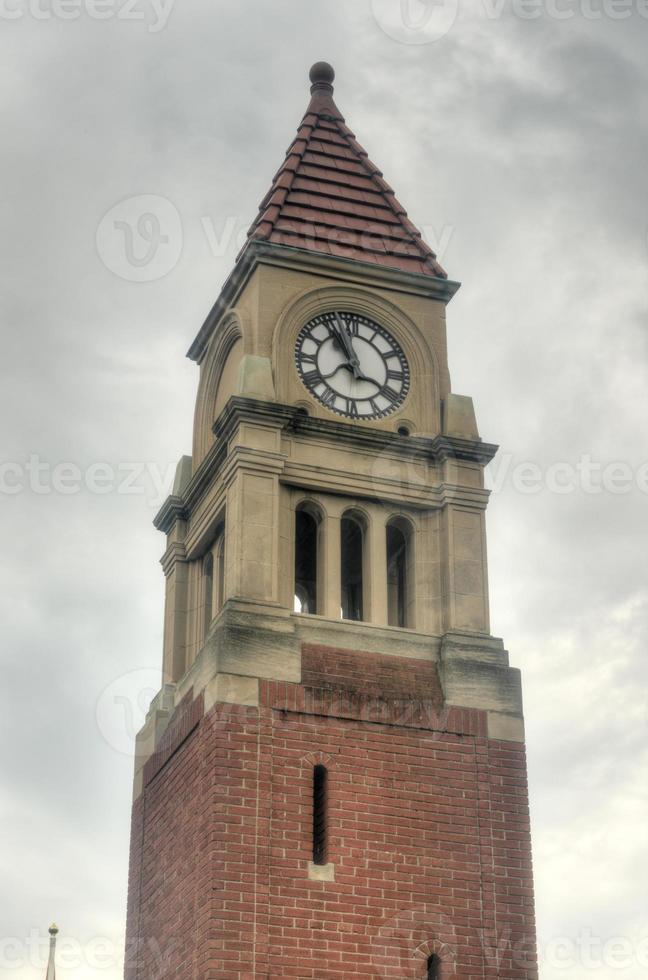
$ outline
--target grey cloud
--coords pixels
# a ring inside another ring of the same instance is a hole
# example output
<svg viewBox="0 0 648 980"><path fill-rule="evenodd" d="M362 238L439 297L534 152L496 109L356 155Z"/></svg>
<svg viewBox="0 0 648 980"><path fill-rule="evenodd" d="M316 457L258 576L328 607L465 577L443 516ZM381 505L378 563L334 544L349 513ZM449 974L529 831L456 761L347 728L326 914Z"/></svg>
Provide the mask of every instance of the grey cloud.
<svg viewBox="0 0 648 980"><path fill-rule="evenodd" d="M278 3L237 5L222 1L176 6L165 30L154 36L137 22L24 22L3 24L3 162L3 380L0 388L3 458L23 460L33 451L54 462L155 460L162 469L190 447L196 371L183 355L231 267L236 248L212 256L200 221L208 216L218 234L229 216L247 228L306 108L308 65L323 56L337 66L337 98L346 118L418 223L454 230L443 264L465 284L447 314L454 390L475 396L482 434L516 457L547 465L588 452L602 461L628 460L635 468L647 459L646 209L646 23L523 22L509 16L493 24L468 7L444 40L418 47L397 44L377 28L367 5ZM7 869L11 906L5 909L5 933L19 936L57 916L72 933L118 935L124 919L131 763L108 746L95 721L96 702L115 677L160 662L163 583L157 560L164 544L150 524L155 508L144 496L41 495L2 496L4 703ZM489 526L493 626L525 673L541 941L588 924L608 936L635 930L648 863L645 830L646 657L646 495L526 495L507 484L492 499ZM102 264L94 239L101 217L120 200L146 192L172 200L183 218L183 250L177 265L159 282L141 284L122 281ZM545 967L542 980L582 980L586 972Z"/></svg>

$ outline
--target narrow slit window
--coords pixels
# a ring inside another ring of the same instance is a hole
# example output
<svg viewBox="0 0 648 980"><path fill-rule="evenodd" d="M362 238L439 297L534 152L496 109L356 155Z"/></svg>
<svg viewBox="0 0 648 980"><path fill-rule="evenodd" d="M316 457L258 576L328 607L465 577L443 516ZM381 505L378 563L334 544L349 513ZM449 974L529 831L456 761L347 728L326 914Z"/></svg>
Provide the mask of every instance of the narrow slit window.
<svg viewBox="0 0 648 980"><path fill-rule="evenodd" d="M216 578L216 606L215 613L217 614L223 607L225 599L224 589L225 583L225 535L223 530L218 540L216 551L216 566L215 570Z"/></svg>
<svg viewBox="0 0 648 980"><path fill-rule="evenodd" d="M440 957L434 953L428 958L427 965L427 980L442 980L441 968L442 964Z"/></svg>
<svg viewBox="0 0 648 980"><path fill-rule="evenodd" d="M213 617L213 556L211 552L205 556L203 563L203 583L204 605L204 636L206 637L210 627Z"/></svg>
<svg viewBox="0 0 648 980"><path fill-rule="evenodd" d="M313 865L327 865L327 789L328 773L326 767L322 765L316 765L313 772Z"/></svg>
<svg viewBox="0 0 648 980"><path fill-rule="evenodd" d="M317 593L318 545L318 522L308 511L301 509L296 512L295 533L295 569L294 612L313 614L317 612L318 597Z"/></svg>
<svg viewBox="0 0 648 980"><path fill-rule="evenodd" d="M362 621L364 616L363 601L363 540L364 536L362 526L358 520L352 517L344 517L341 522L341 614L343 619L358 621Z"/></svg>
<svg viewBox="0 0 648 980"><path fill-rule="evenodd" d="M388 594L388 622L390 626L404 627L408 625L407 567L408 563L408 543L406 534L398 525L390 524L387 528L387 572Z"/></svg>

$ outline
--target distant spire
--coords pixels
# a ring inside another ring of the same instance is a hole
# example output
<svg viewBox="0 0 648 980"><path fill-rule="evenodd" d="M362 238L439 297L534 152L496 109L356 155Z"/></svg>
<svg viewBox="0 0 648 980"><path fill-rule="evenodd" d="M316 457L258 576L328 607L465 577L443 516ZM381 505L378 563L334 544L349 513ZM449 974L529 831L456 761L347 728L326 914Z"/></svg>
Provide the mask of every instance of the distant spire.
<svg viewBox="0 0 648 980"><path fill-rule="evenodd" d="M55 923L50 926L49 931L50 938L48 964L46 976L46 980L55 980L55 958L56 938L59 930Z"/></svg>

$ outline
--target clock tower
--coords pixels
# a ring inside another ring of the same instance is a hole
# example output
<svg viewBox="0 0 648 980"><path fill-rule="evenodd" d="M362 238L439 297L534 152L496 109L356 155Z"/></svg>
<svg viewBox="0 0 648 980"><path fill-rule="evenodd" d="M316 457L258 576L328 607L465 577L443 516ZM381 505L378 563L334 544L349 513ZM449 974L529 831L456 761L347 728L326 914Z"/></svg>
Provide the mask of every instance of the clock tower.
<svg viewBox="0 0 648 980"><path fill-rule="evenodd" d="M497 449L480 438L471 399L452 392L447 360L446 308L459 286L451 281L342 117L333 97L333 69L321 62L311 69L311 102L222 291L188 353L200 369L192 452L179 461L173 491L155 519L167 542L162 562L166 580L163 680L136 745L126 959L127 980L251 980L255 978L531 978L537 978L528 808L520 678L500 640L490 635L483 470Z"/></svg>

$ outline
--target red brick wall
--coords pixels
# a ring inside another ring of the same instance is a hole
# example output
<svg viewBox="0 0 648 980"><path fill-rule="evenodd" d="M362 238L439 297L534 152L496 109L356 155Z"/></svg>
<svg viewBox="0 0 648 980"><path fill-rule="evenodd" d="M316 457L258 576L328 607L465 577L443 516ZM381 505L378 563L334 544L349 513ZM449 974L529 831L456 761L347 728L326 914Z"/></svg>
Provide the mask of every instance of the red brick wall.
<svg viewBox="0 0 648 980"><path fill-rule="evenodd" d="M431 699L441 706L442 696L436 665L432 663L413 658L387 657L355 651L335 651L325 646L308 644L302 647L302 682L304 686L315 688L333 688L361 692L374 697L415 697Z"/></svg>
<svg viewBox="0 0 648 980"><path fill-rule="evenodd" d="M187 734L189 723L173 719L175 732L147 772L148 786L134 807L128 930L129 980L247 980L253 978L423 978L427 957L436 951L444 961L444 980L535 979L533 909L524 750L520 745L488 741L484 713L460 709L444 710L429 667L415 661L408 685L402 659L362 657L373 681L381 670L381 697L372 696L372 687L349 682L353 656L313 647L304 651L304 679L318 686L263 682L261 709L218 705ZM329 766L329 861L335 865L334 882L310 881L312 769L320 761Z"/></svg>

